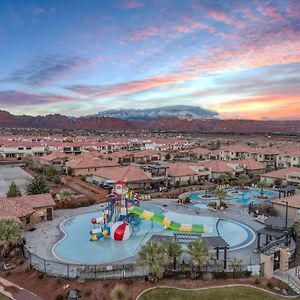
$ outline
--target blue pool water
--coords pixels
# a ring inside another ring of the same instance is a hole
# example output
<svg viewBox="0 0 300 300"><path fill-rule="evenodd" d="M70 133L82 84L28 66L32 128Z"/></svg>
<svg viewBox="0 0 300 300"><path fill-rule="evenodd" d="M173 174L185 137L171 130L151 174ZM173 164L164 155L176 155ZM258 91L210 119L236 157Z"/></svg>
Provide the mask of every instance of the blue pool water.
<svg viewBox="0 0 300 300"><path fill-rule="evenodd" d="M107 263L135 255L143 244L144 244L154 235L171 235L175 232L166 229L159 223L147 220L143 220L137 225L132 228L134 232L131 238L125 241L115 241L109 238L105 238L91 243L89 231L92 229L91 218L100 216L100 212L94 212L76 216L71 218L64 222L61 226L65 234L65 238L60 241L54 246L53 251L56 257L66 262L82 264L96 264ZM220 220L216 229L218 218L190 215L168 211L164 214L171 219L178 222L185 223L204 224L212 227L212 233L202 235L207 236L217 236L218 234L226 240L232 250L244 247L254 241L254 235L253 231L244 225L234 221L224 220ZM156 206L149 205L143 206L144 208L155 212L162 212L162 209Z"/></svg>
<svg viewBox="0 0 300 300"><path fill-rule="evenodd" d="M258 189L240 190L242 189L226 189L227 195L226 202L233 203L249 204L250 202L259 203L262 201L256 196L260 196L260 190ZM196 193L191 193L189 196L192 201L196 207L201 208L207 208L207 203L212 202L216 202L217 198L212 191L207 193L203 192L194 192ZM277 197L278 196L278 192L268 190L264 190L264 194L268 199L272 199ZM207 194L210 197L206 197Z"/></svg>

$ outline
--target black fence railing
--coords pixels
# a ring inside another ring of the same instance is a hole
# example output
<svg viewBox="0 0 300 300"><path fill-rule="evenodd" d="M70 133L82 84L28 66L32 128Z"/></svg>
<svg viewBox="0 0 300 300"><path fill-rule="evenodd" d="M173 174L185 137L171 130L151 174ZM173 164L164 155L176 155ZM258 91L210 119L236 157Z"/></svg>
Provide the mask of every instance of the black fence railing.
<svg viewBox="0 0 300 300"><path fill-rule="evenodd" d="M142 268L135 264L109 264L97 265L77 264L67 263L44 259L33 253L25 246L24 247L23 252L24 256L28 261L32 267L40 272L52 276L73 279L77 278L84 279L119 279L145 277L149 273L147 269ZM214 273L232 273L251 272L255 275L262 274L263 269L259 262L249 260L245 261L233 259L227 259L226 269L224 269L224 260L211 259L206 261L200 268L196 269L203 273L209 272ZM172 270L172 274L189 272L193 270L193 266L182 261L176 265L176 270Z"/></svg>

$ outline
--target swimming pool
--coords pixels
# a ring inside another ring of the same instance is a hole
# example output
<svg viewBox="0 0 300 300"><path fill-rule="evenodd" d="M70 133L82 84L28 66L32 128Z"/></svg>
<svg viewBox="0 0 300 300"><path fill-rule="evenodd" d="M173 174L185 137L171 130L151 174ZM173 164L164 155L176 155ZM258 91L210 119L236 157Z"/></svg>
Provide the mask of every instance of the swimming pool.
<svg viewBox="0 0 300 300"><path fill-rule="evenodd" d="M61 224L61 229L65 232L65 237L56 244L53 248L53 254L60 260L71 263L86 264L98 264L107 263L120 260L135 255L143 244L144 244L154 235L173 235L174 231L166 229L159 223L147 220L143 220L137 225L133 227L133 234L128 240L122 241L116 241L109 238L105 238L98 241L91 242L89 232L92 227L90 220L94 217L99 217L100 212L93 212L72 217ZM225 239L230 246L230 250L235 250L246 246L253 242L255 237L254 232L246 226L237 222L230 220L218 220L218 218L183 214L171 211L165 211L164 214L174 221L183 223L204 224L212 227L212 233L202 235L204 236L217 236L218 234ZM143 205L143 208L157 212L162 212L163 209L153 205Z"/></svg>
<svg viewBox="0 0 300 300"><path fill-rule="evenodd" d="M250 189L246 190L238 189L226 189L227 197L225 202L232 203L238 203L246 205L250 203L250 202L259 203L262 201L256 197L260 196L260 189ZM202 192L196 192L189 194L190 199L191 199L194 206L199 208L206 209L208 208L207 204L210 202L214 202L219 199L214 195L214 192L206 192L200 191ZM268 199L272 199L279 195L276 191L264 190L264 196Z"/></svg>

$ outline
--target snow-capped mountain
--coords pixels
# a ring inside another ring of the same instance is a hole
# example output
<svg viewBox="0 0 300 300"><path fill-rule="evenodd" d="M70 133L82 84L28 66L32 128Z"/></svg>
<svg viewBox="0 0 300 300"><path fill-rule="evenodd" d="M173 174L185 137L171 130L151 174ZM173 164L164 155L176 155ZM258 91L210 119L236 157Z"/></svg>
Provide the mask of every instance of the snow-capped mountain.
<svg viewBox="0 0 300 300"><path fill-rule="evenodd" d="M218 113L214 111L195 106L175 105L177 106L167 106L158 108L140 109L119 109L109 110L103 111L98 113L97 116L104 117L111 117L126 120L148 120L160 118L176 117L182 119L209 119L218 117Z"/></svg>

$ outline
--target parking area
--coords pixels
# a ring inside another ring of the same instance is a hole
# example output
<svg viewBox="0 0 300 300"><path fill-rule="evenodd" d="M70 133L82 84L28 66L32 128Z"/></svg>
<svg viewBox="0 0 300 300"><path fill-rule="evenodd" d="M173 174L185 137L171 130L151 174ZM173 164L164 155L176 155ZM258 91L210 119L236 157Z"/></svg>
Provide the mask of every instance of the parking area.
<svg viewBox="0 0 300 300"><path fill-rule="evenodd" d="M32 177L32 176L19 167L5 166L0 166L0 197L1 197L5 196L8 190L8 188L13 180L20 189L23 195L24 193L25 195L25 187L27 183Z"/></svg>

